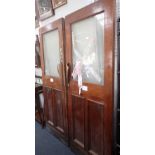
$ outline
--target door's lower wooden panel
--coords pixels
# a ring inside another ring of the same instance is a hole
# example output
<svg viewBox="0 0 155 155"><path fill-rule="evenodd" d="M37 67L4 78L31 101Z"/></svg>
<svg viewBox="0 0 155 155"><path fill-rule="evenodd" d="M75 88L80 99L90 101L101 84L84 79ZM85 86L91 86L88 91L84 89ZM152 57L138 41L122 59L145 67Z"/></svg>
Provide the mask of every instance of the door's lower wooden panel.
<svg viewBox="0 0 155 155"><path fill-rule="evenodd" d="M45 103L46 113L47 118L46 118L48 122L52 125L54 125L54 118L53 111L54 111L53 107L53 103L51 89L46 87L44 87L45 92L44 90Z"/></svg>
<svg viewBox="0 0 155 155"><path fill-rule="evenodd" d="M55 125L58 130L63 133L64 133L64 117L63 104L64 106L63 92L58 90L53 89L53 97L54 95L53 99L54 103L54 108L55 122L56 124Z"/></svg>
<svg viewBox="0 0 155 155"><path fill-rule="evenodd" d="M84 148L84 129L85 115L84 104L85 106L84 101L85 103L84 98L73 95L72 96L72 117L73 115L72 120L72 137L73 135L72 139L76 145L81 146L79 147Z"/></svg>
<svg viewBox="0 0 155 155"><path fill-rule="evenodd" d="M95 155L99 155L103 154L103 137L104 139L103 134L103 105L104 104L93 101L88 100L87 102L88 104L88 150L90 154Z"/></svg>

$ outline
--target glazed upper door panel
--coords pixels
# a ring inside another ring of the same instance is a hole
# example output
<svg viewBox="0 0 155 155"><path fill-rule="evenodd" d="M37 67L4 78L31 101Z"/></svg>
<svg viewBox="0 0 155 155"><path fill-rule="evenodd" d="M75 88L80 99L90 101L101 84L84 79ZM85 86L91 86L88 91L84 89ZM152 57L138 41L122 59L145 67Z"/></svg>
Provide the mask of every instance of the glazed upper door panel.
<svg viewBox="0 0 155 155"><path fill-rule="evenodd" d="M112 145L112 117L113 95L113 55L114 43L113 39L114 35L114 16L113 12L114 8L114 0L103 0L94 3L69 15L65 19L66 41L66 62L68 94L68 106L69 124L70 132L69 130L71 145L86 153L96 155L111 155Z"/></svg>
<svg viewBox="0 0 155 155"><path fill-rule="evenodd" d="M92 83L96 84L103 85L104 81L104 75L103 77L104 71L104 64L103 62L104 58L103 53L104 55L103 49L104 51L104 34L103 30L104 26L104 12L100 14L96 15L72 24L72 50L73 55L72 58L73 64L73 68L75 68L77 62L79 62L82 64L81 68L82 76L82 80L83 82Z"/></svg>
<svg viewBox="0 0 155 155"><path fill-rule="evenodd" d="M46 113L46 121L52 126L63 136L67 137L67 129L68 131L66 112L67 114L66 107L65 85L64 64L64 19L60 19L56 21L49 24L45 26L40 29L41 43L41 61L43 73L43 81L45 101Z"/></svg>
<svg viewBox="0 0 155 155"><path fill-rule="evenodd" d="M64 44L63 40L64 36L63 25L63 19L60 19L56 21L45 26L40 29L41 39L42 64L43 74L43 81L44 85L49 86L51 86L52 88L61 89L65 89L63 88L65 84L64 77Z"/></svg>
<svg viewBox="0 0 155 155"><path fill-rule="evenodd" d="M59 43L59 34L58 29L51 31L44 34L43 36L43 40L44 44L43 43L44 53L45 71L45 75L47 76L51 76L58 77L59 79L58 67L60 64L60 55L59 48L60 50Z"/></svg>

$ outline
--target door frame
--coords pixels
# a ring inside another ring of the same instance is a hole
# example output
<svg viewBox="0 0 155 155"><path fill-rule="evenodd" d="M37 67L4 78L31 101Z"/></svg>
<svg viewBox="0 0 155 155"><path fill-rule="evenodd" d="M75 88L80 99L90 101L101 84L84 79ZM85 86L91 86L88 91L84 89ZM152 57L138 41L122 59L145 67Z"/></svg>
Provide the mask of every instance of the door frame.
<svg viewBox="0 0 155 155"><path fill-rule="evenodd" d="M67 142L68 140L68 125L67 110L66 85L65 65L65 31L64 18L60 18L55 21L51 22L44 26L39 29L40 39L40 49L41 59L42 77L43 81L44 93L46 92L45 89L52 89L51 93L53 93L53 90L62 90L64 93L64 101L62 107L63 105L64 117L64 137ZM57 28L59 33L59 37L60 43L59 41L60 53L60 57L62 64L62 71L61 75L60 80L58 80L58 78L51 76L46 76L45 73L44 55L43 42L43 35L48 32L51 31L56 30ZM46 104L45 106L45 111L48 117L48 114L49 116L47 106ZM52 77L53 78L56 84L50 82L50 78ZM51 96L53 101L53 94ZM62 81L62 82L61 85L59 81ZM57 132L55 129L57 128L54 128L54 131ZM45 98L45 104L47 102ZM53 107L53 102L52 105ZM59 87L56 87L57 86ZM46 97L46 94L45 95Z"/></svg>
<svg viewBox="0 0 155 155"><path fill-rule="evenodd" d="M104 23L105 21L104 28L104 43L105 41L104 48L105 56L104 61L104 65L106 70L104 76L105 82L104 87L106 88L104 91L104 99L107 104L103 107L107 109L104 112L104 140L103 153L106 155L111 155L112 153L113 133L112 127L113 119L113 114L114 94L114 60L115 36L115 0L102 0L91 4L65 17L65 23L66 43L66 65L67 67L68 63L72 62L71 58L68 53L72 53L72 49L71 28L71 24L103 12L104 12ZM71 109L71 101L69 97L71 96L69 91L68 98L68 113L69 129L71 129L70 123L72 122L71 119L71 113L70 115ZM88 147L87 141L86 143L86 147Z"/></svg>

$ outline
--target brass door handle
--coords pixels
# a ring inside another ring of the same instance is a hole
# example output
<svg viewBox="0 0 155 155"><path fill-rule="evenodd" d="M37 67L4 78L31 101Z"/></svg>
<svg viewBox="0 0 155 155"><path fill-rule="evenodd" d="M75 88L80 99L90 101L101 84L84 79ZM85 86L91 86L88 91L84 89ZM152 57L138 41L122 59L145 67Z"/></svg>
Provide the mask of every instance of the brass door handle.
<svg viewBox="0 0 155 155"><path fill-rule="evenodd" d="M71 71L70 63L67 63L66 66L66 71L67 75L66 73L67 86L69 87L71 76L70 77Z"/></svg>
<svg viewBox="0 0 155 155"><path fill-rule="evenodd" d="M61 63L57 65L57 70L60 77L61 77L62 73L61 75L62 71L62 63Z"/></svg>

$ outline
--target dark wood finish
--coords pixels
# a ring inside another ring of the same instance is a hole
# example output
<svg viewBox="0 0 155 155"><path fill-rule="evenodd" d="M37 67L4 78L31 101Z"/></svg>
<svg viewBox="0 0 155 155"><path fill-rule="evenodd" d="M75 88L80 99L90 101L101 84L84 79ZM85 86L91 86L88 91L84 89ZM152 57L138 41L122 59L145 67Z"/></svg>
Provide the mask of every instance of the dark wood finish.
<svg viewBox="0 0 155 155"><path fill-rule="evenodd" d="M75 143L75 145L78 145L84 149L84 131L85 119L84 102L84 98L78 96L72 95L72 104L73 102L72 108L72 112L71 110L72 116L72 123L73 125L71 126L72 134L71 139L72 137L71 141Z"/></svg>
<svg viewBox="0 0 155 155"><path fill-rule="evenodd" d="M53 131L57 131L58 135L62 137L67 141L68 141L68 131L67 112L66 98L65 79L65 71L64 62L65 64L64 57L65 53L64 46L64 20L61 18L56 21L49 24L45 26L40 29L40 36L41 40L40 44L41 52L41 62L43 77L44 94L45 100L45 104L46 122L55 130ZM45 73L44 58L43 39L43 35L48 32L51 31L56 30L54 29L58 29L59 33L59 40L60 52L61 66L59 69L60 76L58 77L50 76L46 76ZM54 82L50 83L50 78L54 78Z"/></svg>
<svg viewBox="0 0 155 155"><path fill-rule="evenodd" d="M103 12L104 12L104 50L103 48L104 54L104 85L98 85L84 82L83 85L88 86L88 91L86 92L83 91L81 95L78 95L78 85L76 80L67 80L68 84L68 111L69 129L69 133L70 137L71 147L75 147L85 154L98 155L112 155L112 126L113 104L113 81L114 75L113 77L114 71L114 32L115 0L103 0L94 3L69 15L65 19L66 41L66 66L70 65L70 68L72 68L72 38L71 24ZM66 78L68 79L68 73Z"/></svg>
<svg viewBox="0 0 155 155"><path fill-rule="evenodd" d="M65 105L64 97L64 93L62 91L54 89L53 91L53 95L54 103L53 101L54 105L54 110L55 114L54 112L55 121L55 125L58 130L63 133L64 133L65 128L64 127L64 116L65 118L64 112L64 108L66 108L62 106Z"/></svg>
<svg viewBox="0 0 155 155"><path fill-rule="evenodd" d="M63 138L64 138L67 142L68 138L67 132L68 128L66 120L66 114L65 109L66 111L65 103L64 92L59 90L53 89L48 87L44 87L43 90L44 90L45 106L45 114L46 118L45 118L47 123L52 127L53 127L54 131L57 131L57 135L58 135Z"/></svg>
<svg viewBox="0 0 155 155"><path fill-rule="evenodd" d="M102 151L103 153L103 140L102 140L104 132L104 127L103 123L104 124L103 120L104 114L104 105L93 101L89 101L88 99L88 143L89 141L88 146L89 144L88 149L90 153L91 154L96 154L94 153L101 154Z"/></svg>
<svg viewBox="0 0 155 155"><path fill-rule="evenodd" d="M45 109L46 121L47 121L52 125L54 125L54 110L53 101L51 89L49 88L44 87L44 91L45 105Z"/></svg>

